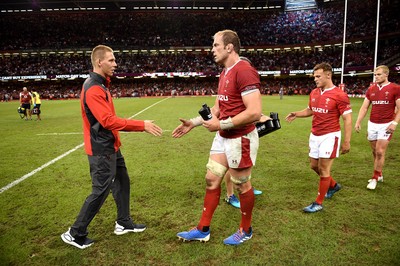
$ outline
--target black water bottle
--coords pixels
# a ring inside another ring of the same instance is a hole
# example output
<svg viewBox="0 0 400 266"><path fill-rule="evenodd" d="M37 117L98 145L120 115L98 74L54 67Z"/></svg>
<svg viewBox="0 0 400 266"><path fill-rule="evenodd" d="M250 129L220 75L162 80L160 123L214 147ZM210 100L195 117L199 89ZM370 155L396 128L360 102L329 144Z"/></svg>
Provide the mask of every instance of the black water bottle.
<svg viewBox="0 0 400 266"><path fill-rule="evenodd" d="M271 112L270 115L271 119L272 117L273 126L274 124L274 129L277 130L281 128L281 126L279 118L278 113Z"/></svg>
<svg viewBox="0 0 400 266"><path fill-rule="evenodd" d="M210 109L207 104L203 104L201 109L199 110L199 114L200 114L204 121L210 120L212 118L212 114Z"/></svg>

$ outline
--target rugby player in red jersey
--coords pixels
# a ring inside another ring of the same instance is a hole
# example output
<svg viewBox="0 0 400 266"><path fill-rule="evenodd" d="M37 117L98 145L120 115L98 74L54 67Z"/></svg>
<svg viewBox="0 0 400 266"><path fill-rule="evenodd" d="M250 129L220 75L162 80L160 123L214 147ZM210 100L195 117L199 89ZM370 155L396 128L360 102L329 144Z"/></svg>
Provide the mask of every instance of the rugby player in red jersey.
<svg viewBox="0 0 400 266"><path fill-rule="evenodd" d="M388 81L389 71L388 66L382 65L376 68L374 73L375 79L375 83L368 88L364 101L360 109L357 120L355 124L355 130L360 133L361 127L361 123L366 115L370 105L372 105L370 116L367 129L367 138L370 143L373 155L374 165L373 177L368 182L367 188L373 191L376 187L378 182L383 182L383 176L382 172L385 160L385 155L388 145L397 126L400 120L400 85Z"/></svg>
<svg viewBox="0 0 400 266"><path fill-rule="evenodd" d="M210 237L210 225L213 214L219 203L221 191L221 183L226 172L230 171L231 179L238 191L241 204L240 208L242 215L239 230L223 241L225 245L238 245L250 239L253 235L251 224L254 201L254 193L250 181L252 168L255 163L259 142L257 130L254 123L260 119L262 107L261 103L260 84L259 74L250 63L239 58L240 46L240 41L236 32L229 30L225 30L215 33L212 51L215 62L225 67L219 76L218 95L211 110L212 116L211 120L203 121L201 116L189 120L179 119L182 123L173 131L172 136L178 138L186 134L194 127L202 125L211 132L217 132L210 151L209 160L207 164L206 183L206 194L204 200L202 215L197 226L191 230L178 233L178 238L189 241L193 240L202 241L208 241Z"/></svg>
<svg viewBox="0 0 400 266"><path fill-rule="evenodd" d="M331 169L334 159L339 157L339 150L343 154L350 152L350 145L352 126L352 111L348 95L332 83L332 68L330 64L326 63L322 63L315 66L313 70L314 81L317 87L310 94L308 107L303 110L289 113L286 117L286 121L291 122L297 118L313 116L312 125L309 141L309 153L311 169L318 174L320 178L318 194L316 200L310 205L304 208L304 212L313 213L322 210L324 198L331 198L335 193L341 189L341 185L334 180L331 175ZM344 139L341 145L341 138L340 117L342 117L344 126Z"/></svg>

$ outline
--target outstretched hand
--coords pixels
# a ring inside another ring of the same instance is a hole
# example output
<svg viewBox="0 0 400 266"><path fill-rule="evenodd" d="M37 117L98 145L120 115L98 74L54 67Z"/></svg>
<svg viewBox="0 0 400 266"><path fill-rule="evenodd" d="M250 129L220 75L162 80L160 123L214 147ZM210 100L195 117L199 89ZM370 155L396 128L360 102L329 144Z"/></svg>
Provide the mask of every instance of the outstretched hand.
<svg viewBox="0 0 400 266"><path fill-rule="evenodd" d="M153 123L155 121L153 120L145 120L144 123L144 131L155 136L161 136L162 134L162 129L160 127Z"/></svg>
<svg viewBox="0 0 400 266"><path fill-rule="evenodd" d="M294 120L296 119L296 113L294 112L289 113L286 117L285 120L290 123Z"/></svg>
<svg viewBox="0 0 400 266"><path fill-rule="evenodd" d="M180 118L179 120L182 122L179 126L174 129L172 133L172 137L177 138L179 138L186 134L194 127L193 123L189 120L184 119Z"/></svg>

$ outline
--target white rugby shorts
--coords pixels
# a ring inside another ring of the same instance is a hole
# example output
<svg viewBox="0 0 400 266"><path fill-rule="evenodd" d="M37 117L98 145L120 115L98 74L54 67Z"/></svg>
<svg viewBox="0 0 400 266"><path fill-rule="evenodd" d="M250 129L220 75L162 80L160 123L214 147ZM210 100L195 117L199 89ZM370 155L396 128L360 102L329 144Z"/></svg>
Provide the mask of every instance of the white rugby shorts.
<svg viewBox="0 0 400 266"><path fill-rule="evenodd" d="M309 157L316 159L323 158L335 158L339 157L340 152L341 135L341 131L336 131L338 132L334 132L319 136L317 136L311 133L309 139Z"/></svg>
<svg viewBox="0 0 400 266"><path fill-rule="evenodd" d="M370 121L368 121L367 134L367 139L370 141L374 141L379 139L384 140L388 140L388 142L391 138L392 134L387 134L386 131L387 128L391 123L392 122L379 124L378 123L374 123Z"/></svg>
<svg viewBox="0 0 400 266"><path fill-rule="evenodd" d="M211 147L210 154L218 154L223 153L226 155L229 167L232 168L247 168L255 165L259 143L259 139L257 129L255 129L247 134L241 137L232 139L228 138L224 138L220 136L219 132L217 132Z"/></svg>

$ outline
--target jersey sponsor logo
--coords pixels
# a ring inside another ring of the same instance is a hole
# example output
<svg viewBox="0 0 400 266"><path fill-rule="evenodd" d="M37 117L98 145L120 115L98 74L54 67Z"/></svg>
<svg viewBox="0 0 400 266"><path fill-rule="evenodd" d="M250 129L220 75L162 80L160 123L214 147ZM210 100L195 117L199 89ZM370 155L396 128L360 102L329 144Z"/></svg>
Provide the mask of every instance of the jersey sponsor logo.
<svg viewBox="0 0 400 266"><path fill-rule="evenodd" d="M228 101L229 100L227 95L218 95L218 100L221 101Z"/></svg>
<svg viewBox="0 0 400 266"><path fill-rule="evenodd" d="M328 113L328 110L323 108L316 107L312 107L312 111L314 112L321 113Z"/></svg>
<svg viewBox="0 0 400 266"><path fill-rule="evenodd" d="M381 104L388 104L391 102L389 101L379 100L381 101L372 101L373 106L374 105Z"/></svg>

